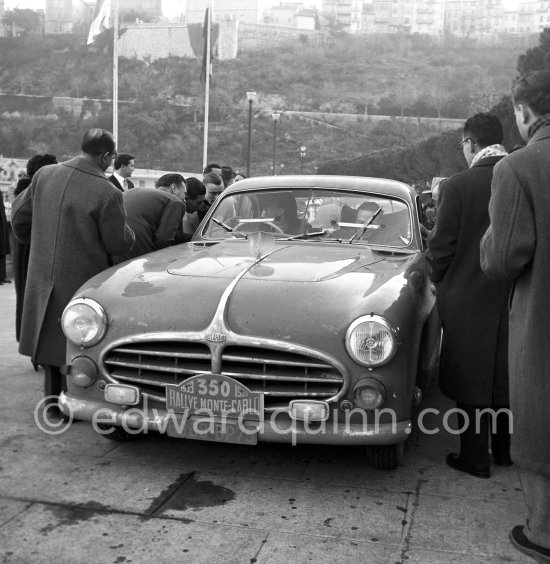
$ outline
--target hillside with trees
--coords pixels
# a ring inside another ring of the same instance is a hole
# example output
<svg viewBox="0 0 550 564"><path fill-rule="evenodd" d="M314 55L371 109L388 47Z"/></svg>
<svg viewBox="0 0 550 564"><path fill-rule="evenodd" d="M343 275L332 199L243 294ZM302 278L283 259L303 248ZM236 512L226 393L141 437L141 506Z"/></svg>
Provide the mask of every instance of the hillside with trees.
<svg viewBox="0 0 550 564"><path fill-rule="evenodd" d="M330 174L344 174L366 176L381 176L411 183L420 183L429 181L433 176L449 176L463 169L465 165L461 150L457 149L457 142L460 138L460 130L455 132L448 131L404 149L400 148L388 151L379 151L353 159L344 159L330 162L321 168L320 172ZM521 75L532 70L550 69L550 28L546 28L540 35L538 45L528 49L518 57L515 75ZM523 142L516 127L513 107L510 96L507 94L491 107L490 111L499 116L503 124L504 132L504 144L508 150Z"/></svg>
<svg viewBox="0 0 550 564"><path fill-rule="evenodd" d="M377 123L367 120L369 115L420 116L464 119L474 112L490 109L509 91L518 57L536 43L536 38L516 38L497 45L477 45L475 41L452 38L438 41L426 36L397 35L364 37L334 34L324 46L313 46L299 39L276 49L267 47L241 52L236 60L214 62L210 110L209 159L245 170L248 127L248 106L244 92L252 88L259 94L254 104L251 166L253 175L271 173L273 141L272 109L354 114L364 117L353 126L321 126L284 114L277 127L277 173L296 173L300 171L299 145L308 147L303 171L362 173L368 169L384 177L403 168L400 161L384 167L383 158L408 148L421 153L407 158L407 162L430 160L435 155L416 148L423 141L436 152L443 150L439 142L430 141L440 130L394 120ZM108 30L98 45L86 48L84 34L44 38L30 33L20 38L0 38L0 75L3 94L107 100L98 111L84 111L79 115L61 110L3 107L0 99L0 154L27 157L38 151L54 152L61 159L75 154L82 132L89 127L111 128L112 117L108 101L112 94L110 39ZM137 154L137 166L144 168L197 171L201 169L203 130L203 88L199 80L201 59L171 57L150 62L121 58L119 65L120 89L119 148ZM459 165L454 152L436 160L437 175ZM409 182L425 176L425 166L412 165L402 173ZM448 132L441 137L452 139L457 136Z"/></svg>

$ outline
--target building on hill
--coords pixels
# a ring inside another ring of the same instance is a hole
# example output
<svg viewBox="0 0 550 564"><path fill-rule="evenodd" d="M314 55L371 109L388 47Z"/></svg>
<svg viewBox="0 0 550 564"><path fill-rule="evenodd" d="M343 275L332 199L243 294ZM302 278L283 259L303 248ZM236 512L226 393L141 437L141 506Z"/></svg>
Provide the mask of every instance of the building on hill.
<svg viewBox="0 0 550 564"><path fill-rule="evenodd" d="M218 0L215 4L213 12L213 21L218 22L229 20L252 24L263 23L266 12L272 3L268 0L224 0L223 1ZM208 0L187 0L187 4L186 19L187 23L203 23L206 10L208 6Z"/></svg>
<svg viewBox="0 0 550 564"><path fill-rule="evenodd" d="M118 0L119 4L119 12L128 11L144 12L151 16L158 18L162 17L162 0Z"/></svg>
<svg viewBox="0 0 550 564"><path fill-rule="evenodd" d="M444 34L474 38L493 37L501 33L526 34L537 33L550 25L550 2L546 0L518 0L518 6L515 10L506 9L503 0L323 0L323 15L334 20L350 33L423 33L438 36Z"/></svg>
<svg viewBox="0 0 550 564"><path fill-rule="evenodd" d="M45 9L44 30L46 34L61 34L72 33L77 25L88 25L92 18L95 6L95 0L46 0L45 5Z"/></svg>

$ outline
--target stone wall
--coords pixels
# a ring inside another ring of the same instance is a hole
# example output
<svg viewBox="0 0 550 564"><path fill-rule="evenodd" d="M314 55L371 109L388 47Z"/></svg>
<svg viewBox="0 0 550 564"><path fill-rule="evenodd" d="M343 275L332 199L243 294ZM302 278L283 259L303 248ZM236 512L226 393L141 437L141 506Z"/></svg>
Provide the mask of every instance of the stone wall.
<svg viewBox="0 0 550 564"><path fill-rule="evenodd" d="M202 58L204 41L202 34L202 25L198 24L140 24L126 27L121 39L119 50L120 55L129 58L136 58L140 60L152 60L172 56L198 58ZM239 24L233 20L216 24L214 33L217 43L217 59L222 60L234 59L237 55L238 46Z"/></svg>
<svg viewBox="0 0 550 564"><path fill-rule="evenodd" d="M271 47L294 40L302 41L309 44L316 45L320 45L324 43L326 39L325 33L319 30L310 30L293 27L269 25L241 23L239 29L239 51L245 51L254 50L267 46Z"/></svg>

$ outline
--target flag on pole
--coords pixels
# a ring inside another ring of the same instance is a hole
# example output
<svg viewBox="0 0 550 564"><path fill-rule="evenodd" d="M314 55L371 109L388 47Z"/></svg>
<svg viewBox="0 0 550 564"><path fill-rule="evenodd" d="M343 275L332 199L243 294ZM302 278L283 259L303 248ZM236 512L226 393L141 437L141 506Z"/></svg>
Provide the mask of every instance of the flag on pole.
<svg viewBox="0 0 550 564"><path fill-rule="evenodd" d="M95 8L93 20L90 27L87 43L89 45L94 42L95 38L105 30L112 26L111 17L111 0L97 0Z"/></svg>
<svg viewBox="0 0 550 564"><path fill-rule="evenodd" d="M200 80L203 85L206 83L206 75L208 74L210 79L212 74L212 61L213 57L212 55L213 51L212 44L213 46L212 37L212 25L210 8L206 8L205 17L203 27L204 48Z"/></svg>

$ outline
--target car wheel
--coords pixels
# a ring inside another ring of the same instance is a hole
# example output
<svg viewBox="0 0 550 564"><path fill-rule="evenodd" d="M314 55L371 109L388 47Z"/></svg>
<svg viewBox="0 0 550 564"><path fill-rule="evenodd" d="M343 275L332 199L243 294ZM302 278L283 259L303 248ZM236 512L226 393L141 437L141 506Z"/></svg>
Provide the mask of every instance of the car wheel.
<svg viewBox="0 0 550 564"><path fill-rule="evenodd" d="M404 448L404 442L390 445L380 445L367 447L367 460L370 465L378 469L385 470L394 470L402 459Z"/></svg>
<svg viewBox="0 0 550 564"><path fill-rule="evenodd" d="M135 440L142 434L140 433L132 434L127 432L124 428L107 424L101 423L97 423L98 429L104 432L99 433L107 439L118 442L127 442Z"/></svg>

